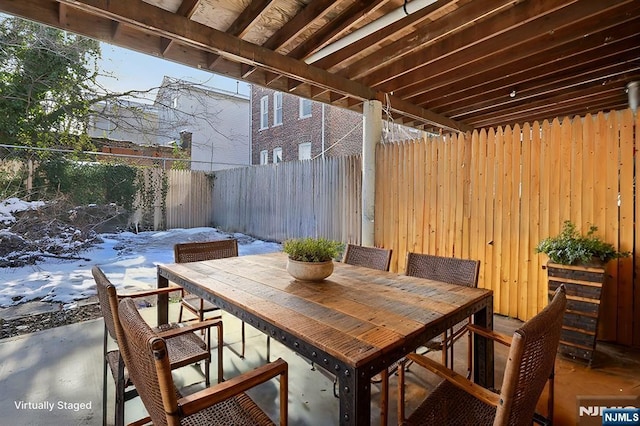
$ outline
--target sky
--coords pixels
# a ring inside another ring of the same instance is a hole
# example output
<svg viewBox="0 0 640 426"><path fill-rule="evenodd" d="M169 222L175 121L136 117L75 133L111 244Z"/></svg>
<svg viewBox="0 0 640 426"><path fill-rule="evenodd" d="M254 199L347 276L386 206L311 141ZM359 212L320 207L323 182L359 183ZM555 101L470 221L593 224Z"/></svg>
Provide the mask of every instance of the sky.
<svg viewBox="0 0 640 426"><path fill-rule="evenodd" d="M249 95L249 87L248 83L209 72L190 67L149 55L122 48L109 44L101 42L102 58L99 62L101 73L110 75L98 78L99 83L114 92L122 92L130 90L143 90L160 86L164 76L184 79L231 92Z"/></svg>
<svg viewBox="0 0 640 426"><path fill-rule="evenodd" d="M41 300L47 302L61 302L66 309L76 307L76 300L85 299L96 294L95 285L91 272L93 265L99 265L109 279L119 290L132 291L156 287L156 266L160 263L173 263L173 245L178 242L201 241L233 237L238 239L239 256L282 251L279 243L260 241L243 234L227 234L214 228L202 227L188 229L174 229L167 231L133 233L125 232L114 234L99 234L104 242L77 255L88 260L66 260L49 258L44 262L17 268L0 268L0 308L12 306L32 300ZM0 203L0 221L9 223L14 219L12 213L21 210L36 208L43 203L18 201L10 203ZM21 300L13 300L21 296Z"/></svg>

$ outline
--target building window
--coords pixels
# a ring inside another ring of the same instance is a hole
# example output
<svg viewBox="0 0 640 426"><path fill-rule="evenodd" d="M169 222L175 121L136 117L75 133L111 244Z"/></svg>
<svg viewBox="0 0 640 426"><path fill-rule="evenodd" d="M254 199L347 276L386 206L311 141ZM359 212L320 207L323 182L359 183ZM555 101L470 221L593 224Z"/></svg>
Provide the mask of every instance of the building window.
<svg viewBox="0 0 640 426"><path fill-rule="evenodd" d="M300 160L307 160L311 159L311 143L309 142L305 142L307 143L303 143L299 144L298 151L299 149L298 158Z"/></svg>
<svg viewBox="0 0 640 426"><path fill-rule="evenodd" d="M273 94L274 112L274 116L273 125L281 125L282 123L283 118L282 113L282 94L281 92L277 92Z"/></svg>
<svg viewBox="0 0 640 426"><path fill-rule="evenodd" d="M172 108L177 109L178 107L178 97L176 96L172 98L171 102Z"/></svg>
<svg viewBox="0 0 640 426"><path fill-rule="evenodd" d="M282 148L280 147L278 147L273 150L273 163L276 164L282 162Z"/></svg>
<svg viewBox="0 0 640 426"><path fill-rule="evenodd" d="M312 114L312 104L311 100L307 99L302 99L301 97L300 101L299 112L299 117L302 118L310 117Z"/></svg>
<svg viewBox="0 0 640 426"><path fill-rule="evenodd" d="M268 128L268 96L264 96L261 98L260 105L260 130Z"/></svg>
<svg viewBox="0 0 640 426"><path fill-rule="evenodd" d="M260 153L260 163L261 165L268 164L268 150L262 150Z"/></svg>

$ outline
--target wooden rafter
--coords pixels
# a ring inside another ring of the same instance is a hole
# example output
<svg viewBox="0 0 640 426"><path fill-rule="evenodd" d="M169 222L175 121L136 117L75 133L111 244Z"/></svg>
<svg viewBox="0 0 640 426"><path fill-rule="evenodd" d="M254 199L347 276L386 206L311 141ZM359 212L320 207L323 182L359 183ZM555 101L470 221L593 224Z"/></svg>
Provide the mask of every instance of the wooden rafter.
<svg viewBox="0 0 640 426"><path fill-rule="evenodd" d="M511 5L512 1L508 0L496 0L492 2L471 2L449 13L450 19L437 21L428 23L429 31L417 34L412 31L366 56L352 56L350 65L341 67L339 74L350 78L357 79L388 66L390 61L401 61L405 56L410 55L434 45L443 38L453 32L486 24L481 21L483 17L501 10ZM418 24L432 15L439 13L439 9L432 7L439 3L435 3L431 8L425 8L414 14L410 15L397 22L402 23L401 28ZM356 43L351 50L358 52L363 50L372 42L368 40L364 43Z"/></svg>
<svg viewBox="0 0 640 426"><path fill-rule="evenodd" d="M551 14L540 20L533 20L517 29L505 32L496 37L477 44L473 50L466 50L457 52L449 56L446 61L438 60L431 62L428 71L422 68L401 77L399 81L394 82L393 86L402 97L412 98L425 92L425 81L434 78L438 78L438 85L450 82L449 78L444 76L452 69L456 69L463 75L473 75L485 70L493 64L500 63L502 68L511 61L520 61L537 54L539 58L545 58L554 57L542 54L557 46L569 45L582 42L588 34L600 31L603 27L607 28L623 19L626 12L615 8L610 9L610 14L599 14L597 20L589 19L592 11L587 5L577 4L566 7L562 14L557 13ZM515 31L527 36L522 43L515 45L505 41L515 36ZM566 30L566 23L565 19L569 19L573 26L580 25L584 30L581 34ZM388 84L378 86L383 90ZM575 46L571 46L571 50L575 50Z"/></svg>
<svg viewBox="0 0 640 426"><path fill-rule="evenodd" d="M89 13L109 19L115 19L151 34L170 39L176 42L212 53L249 65L256 66L292 79L321 87L325 89L361 100L389 100L390 107L398 113L456 131L469 131L470 127L406 102L401 99L378 92L364 85L330 73L324 70L308 65L301 61L281 55L263 47L242 40L220 31L151 5L140 0L130 0L125 3L102 0L60 0L60 2ZM165 24L159 27L158 23Z"/></svg>
<svg viewBox="0 0 640 426"><path fill-rule="evenodd" d="M288 53L288 56L298 59L302 59L306 58L313 53L338 39L345 34L352 26L356 25L360 22L369 14L373 13L389 1L387 0L374 0L372 1L358 0L351 5L338 16L329 22L308 39L300 42L295 48Z"/></svg>
<svg viewBox="0 0 640 426"><path fill-rule="evenodd" d="M474 126L495 126L548 118L555 114L577 114L626 107L628 100L625 90L628 82L639 81L640 2L632 0L437 0L377 29L373 34L356 37L358 30L389 13L399 13L405 0L126 0L1 0L0 11L22 17L183 64L343 107L361 111L363 99L376 99L390 104L395 121L430 130L438 128L467 130ZM311 56L331 44L331 53L313 60ZM340 41L349 36L350 43Z"/></svg>

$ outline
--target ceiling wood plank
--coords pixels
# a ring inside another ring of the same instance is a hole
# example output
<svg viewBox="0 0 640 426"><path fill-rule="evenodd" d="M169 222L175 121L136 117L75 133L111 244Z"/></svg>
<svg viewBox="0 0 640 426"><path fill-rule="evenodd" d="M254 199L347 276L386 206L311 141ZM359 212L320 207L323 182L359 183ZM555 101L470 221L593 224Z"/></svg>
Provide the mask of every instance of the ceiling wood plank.
<svg viewBox="0 0 640 426"><path fill-rule="evenodd" d="M112 26L111 32L111 36L113 40L119 39L118 38L123 28L123 26L117 21L111 21L111 28Z"/></svg>
<svg viewBox="0 0 640 426"><path fill-rule="evenodd" d="M183 0L180 5L176 13L177 14L191 19L196 10L197 7L201 0Z"/></svg>
<svg viewBox="0 0 640 426"><path fill-rule="evenodd" d="M270 37L262 46L272 50L277 51L299 36L308 26L323 18L335 8L340 3L334 0L313 0L303 8L301 12L296 15Z"/></svg>
<svg viewBox="0 0 640 426"><path fill-rule="evenodd" d="M141 0L123 1L101 0L0 0L1 11L176 62L334 105L361 111L363 99L377 99L389 107L395 121L430 130L446 125L493 126L628 107L625 90L628 81L640 80L640 46L637 42L640 28L640 3L636 0L593 1L589 0L441 0L373 33L341 48L309 66L301 60L331 43L354 32L383 15L402 7L403 0ZM258 46L241 40L256 31L258 25L269 45Z"/></svg>
<svg viewBox="0 0 640 426"><path fill-rule="evenodd" d="M376 91L362 84L334 75L316 67L310 66L301 61L281 55L263 47L242 40L225 33L158 8L139 0L131 0L127 2L112 2L108 0L59 0L64 3L89 13L111 19L115 19L149 33L172 39L182 44L218 54L231 60L259 67L293 79L302 81L362 100L375 99L384 100L384 94ZM392 105L399 113L409 115L415 119L424 121L456 131L468 131L471 127L395 98Z"/></svg>
<svg viewBox="0 0 640 426"><path fill-rule="evenodd" d="M298 14L272 35L262 46L272 50L277 51L296 37L312 23L322 18L336 6L339 2L332 0L315 0L310 3ZM236 35L229 31L226 31L231 34Z"/></svg>
<svg viewBox="0 0 640 426"><path fill-rule="evenodd" d="M173 42L172 40L161 36L160 41L160 49L162 53L162 56L165 56L167 52L170 48Z"/></svg>
<svg viewBox="0 0 640 426"><path fill-rule="evenodd" d="M380 44L397 34L414 33L413 25L417 25L431 17L431 15L443 8L449 7L450 1L440 0L440 1L419 10L383 28L364 37L360 40L314 62L315 65L321 68L333 71L345 68L337 66L348 60L362 56L374 50L379 48Z"/></svg>
<svg viewBox="0 0 640 426"><path fill-rule="evenodd" d="M333 19L324 26L308 39L301 42L292 50L287 55L293 58L303 59L309 56L316 51L338 39L344 35L351 28L356 25L367 16L374 13L390 0L374 0L370 1L362 0L358 0L346 9L337 17Z"/></svg>
<svg viewBox="0 0 640 426"><path fill-rule="evenodd" d="M592 97L585 99L580 99L576 105L565 103L558 105L552 105L548 108L542 107L537 109L525 110L513 114L482 117L476 119L472 122L477 128L483 128L503 126L505 122L512 123L521 123L548 120L552 120L557 117L561 119L565 117L579 117L588 114L595 114L601 111L622 110L628 107L626 101L613 94L607 97ZM581 106L586 100L588 103L588 107Z"/></svg>
<svg viewBox="0 0 640 426"><path fill-rule="evenodd" d="M273 0L253 0L235 20L227 30L227 33L237 37L242 38L256 22L260 16L268 10L273 3Z"/></svg>

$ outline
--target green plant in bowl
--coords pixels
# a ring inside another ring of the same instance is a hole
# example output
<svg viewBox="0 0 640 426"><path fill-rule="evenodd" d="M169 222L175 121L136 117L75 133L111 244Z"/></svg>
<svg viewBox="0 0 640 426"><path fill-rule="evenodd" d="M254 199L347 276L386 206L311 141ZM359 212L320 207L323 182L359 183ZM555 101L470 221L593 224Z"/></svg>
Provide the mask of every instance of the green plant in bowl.
<svg viewBox="0 0 640 426"><path fill-rule="evenodd" d="M339 257L344 249L344 245L340 242L321 238L315 238L308 237L304 238L290 239L283 242L283 250L292 260L304 262L323 262L335 259Z"/></svg>
<svg viewBox="0 0 640 426"><path fill-rule="evenodd" d="M561 233L554 237L549 237L542 240L535 248L535 253L545 253L552 262L566 265L591 264L595 261L605 264L612 259L629 256L629 252L618 252L613 245L602 240L596 233L598 228L592 225L586 235L581 235L576 229L575 225L570 221L565 221Z"/></svg>

